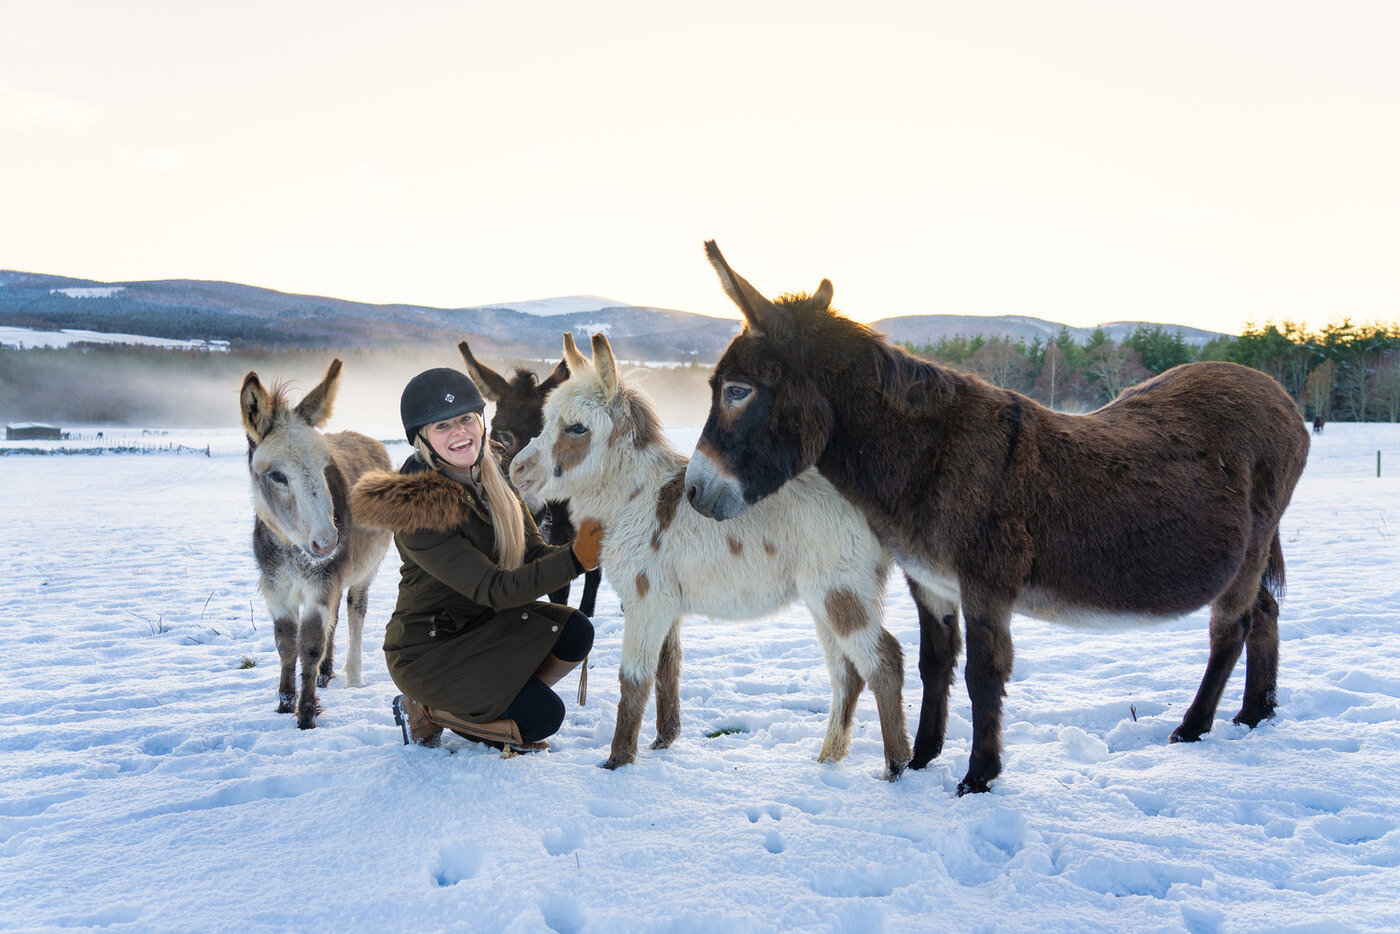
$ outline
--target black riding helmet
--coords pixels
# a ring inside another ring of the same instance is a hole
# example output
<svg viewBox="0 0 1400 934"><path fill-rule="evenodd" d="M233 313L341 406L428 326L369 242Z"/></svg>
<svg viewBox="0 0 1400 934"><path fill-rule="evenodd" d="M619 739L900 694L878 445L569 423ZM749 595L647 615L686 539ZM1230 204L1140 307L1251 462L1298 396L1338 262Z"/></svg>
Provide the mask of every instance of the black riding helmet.
<svg viewBox="0 0 1400 934"><path fill-rule="evenodd" d="M411 379L402 393L400 406L402 422L407 439L411 444L422 427L433 423L458 417L469 412L482 412L485 407L485 402L478 389L468 376L452 368L442 367L428 370Z"/></svg>

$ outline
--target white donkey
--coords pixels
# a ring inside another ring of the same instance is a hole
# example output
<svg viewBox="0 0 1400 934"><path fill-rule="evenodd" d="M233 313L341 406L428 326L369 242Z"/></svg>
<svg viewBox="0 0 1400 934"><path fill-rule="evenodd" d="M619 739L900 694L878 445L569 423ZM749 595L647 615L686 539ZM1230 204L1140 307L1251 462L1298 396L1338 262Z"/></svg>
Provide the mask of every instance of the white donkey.
<svg viewBox="0 0 1400 934"><path fill-rule="evenodd" d="M882 627L882 602L889 560L862 517L816 471L808 471L731 522L717 524L681 503L687 459L669 444L649 398L620 377L606 336L593 335L593 361L586 360L566 333L563 352L572 375L546 398L543 432L516 456L511 475L518 489L569 502L576 518L597 517L604 525L602 567L623 605L625 620L620 671L621 696L607 769L634 762L641 721L655 674L657 697L657 737L650 748L666 749L679 734L680 622L688 613L741 622L767 615L800 598L811 612L832 679L832 706L819 762L838 761L848 752L855 705L862 686L868 682L877 700L888 779L897 777L912 756L902 707L903 657L899 642Z"/></svg>
<svg viewBox="0 0 1400 934"><path fill-rule="evenodd" d="M343 362L336 358L321 381L294 409L288 406L283 385L266 391L255 372L247 373L240 391L242 418L249 444L248 459L256 518L253 537L254 556L260 572L260 588L274 620L274 633L281 663L277 713L297 712L298 728L313 728L319 710L315 692L333 677L334 636L342 593L345 589L349 632L344 674L349 686L362 686L362 638L368 590L390 541L389 533L355 525L347 494L357 479L369 469L392 469L384 444L352 431L326 435L317 430L330 418ZM299 657L302 673L299 701L293 675Z"/></svg>

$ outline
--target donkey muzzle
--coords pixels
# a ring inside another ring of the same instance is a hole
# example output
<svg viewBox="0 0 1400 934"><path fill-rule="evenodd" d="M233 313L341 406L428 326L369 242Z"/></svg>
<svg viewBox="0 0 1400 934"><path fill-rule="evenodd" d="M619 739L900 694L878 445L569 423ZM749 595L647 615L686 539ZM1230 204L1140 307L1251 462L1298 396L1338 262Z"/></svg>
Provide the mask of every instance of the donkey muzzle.
<svg viewBox="0 0 1400 934"><path fill-rule="evenodd" d="M708 458L697 452L688 464L685 476L685 498L692 508L705 517L721 521L740 515L747 506L740 485L734 480L719 473Z"/></svg>

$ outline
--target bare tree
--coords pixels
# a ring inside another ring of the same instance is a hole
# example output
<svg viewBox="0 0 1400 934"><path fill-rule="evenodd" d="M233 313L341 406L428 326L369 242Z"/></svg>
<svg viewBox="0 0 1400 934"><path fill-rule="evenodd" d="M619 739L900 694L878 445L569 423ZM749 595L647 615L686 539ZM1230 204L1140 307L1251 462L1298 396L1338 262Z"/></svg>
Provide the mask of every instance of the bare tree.
<svg viewBox="0 0 1400 934"><path fill-rule="evenodd" d="M1034 394L1037 399L1052 408L1064 405L1072 374L1071 366L1064 352L1058 344L1052 343L1046 347L1043 366L1034 386Z"/></svg>
<svg viewBox="0 0 1400 934"><path fill-rule="evenodd" d="M1138 353L1131 348L1112 341L1106 341L1093 348L1086 356L1084 368L1086 373L1097 381L1100 388L1102 401L1110 401L1118 396L1124 389L1141 381L1150 375L1141 362Z"/></svg>
<svg viewBox="0 0 1400 934"><path fill-rule="evenodd" d="M1327 359L1315 367L1307 377L1304 394L1308 406L1313 416L1331 417L1332 399L1337 377L1338 365L1333 359Z"/></svg>
<svg viewBox="0 0 1400 934"><path fill-rule="evenodd" d="M1029 388L1031 367L1029 361L1012 345L1004 341L990 341L974 353L964 364L965 368L982 376L997 386L1018 390Z"/></svg>

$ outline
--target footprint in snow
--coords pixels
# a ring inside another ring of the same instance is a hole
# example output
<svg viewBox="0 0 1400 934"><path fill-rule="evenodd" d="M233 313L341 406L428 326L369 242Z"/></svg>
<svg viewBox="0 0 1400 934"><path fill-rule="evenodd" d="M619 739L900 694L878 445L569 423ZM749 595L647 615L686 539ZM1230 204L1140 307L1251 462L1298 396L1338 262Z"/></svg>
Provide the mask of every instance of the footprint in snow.
<svg viewBox="0 0 1400 934"><path fill-rule="evenodd" d="M576 934L584 928L586 921L583 909L577 898L564 894L556 893L541 899L539 906L545 922L549 929L560 934Z"/></svg>
<svg viewBox="0 0 1400 934"><path fill-rule="evenodd" d="M594 817L605 818L620 818L637 816L638 809L636 805L623 801L603 799L596 799L588 803L588 810Z"/></svg>
<svg viewBox="0 0 1400 934"><path fill-rule="evenodd" d="M547 852L552 856L560 856L573 852L583 843L583 832L577 827L572 828L556 828L545 831L542 835L541 841Z"/></svg>
<svg viewBox="0 0 1400 934"><path fill-rule="evenodd" d="M436 859L430 867L430 873L437 886L449 887L476 876L480 870L483 862L483 856L479 846L469 841L453 841L442 845Z"/></svg>
<svg viewBox="0 0 1400 934"><path fill-rule="evenodd" d="M777 804L769 804L765 806L751 806L746 809L747 816L751 823L757 823L764 814L774 820L781 820L781 807Z"/></svg>

